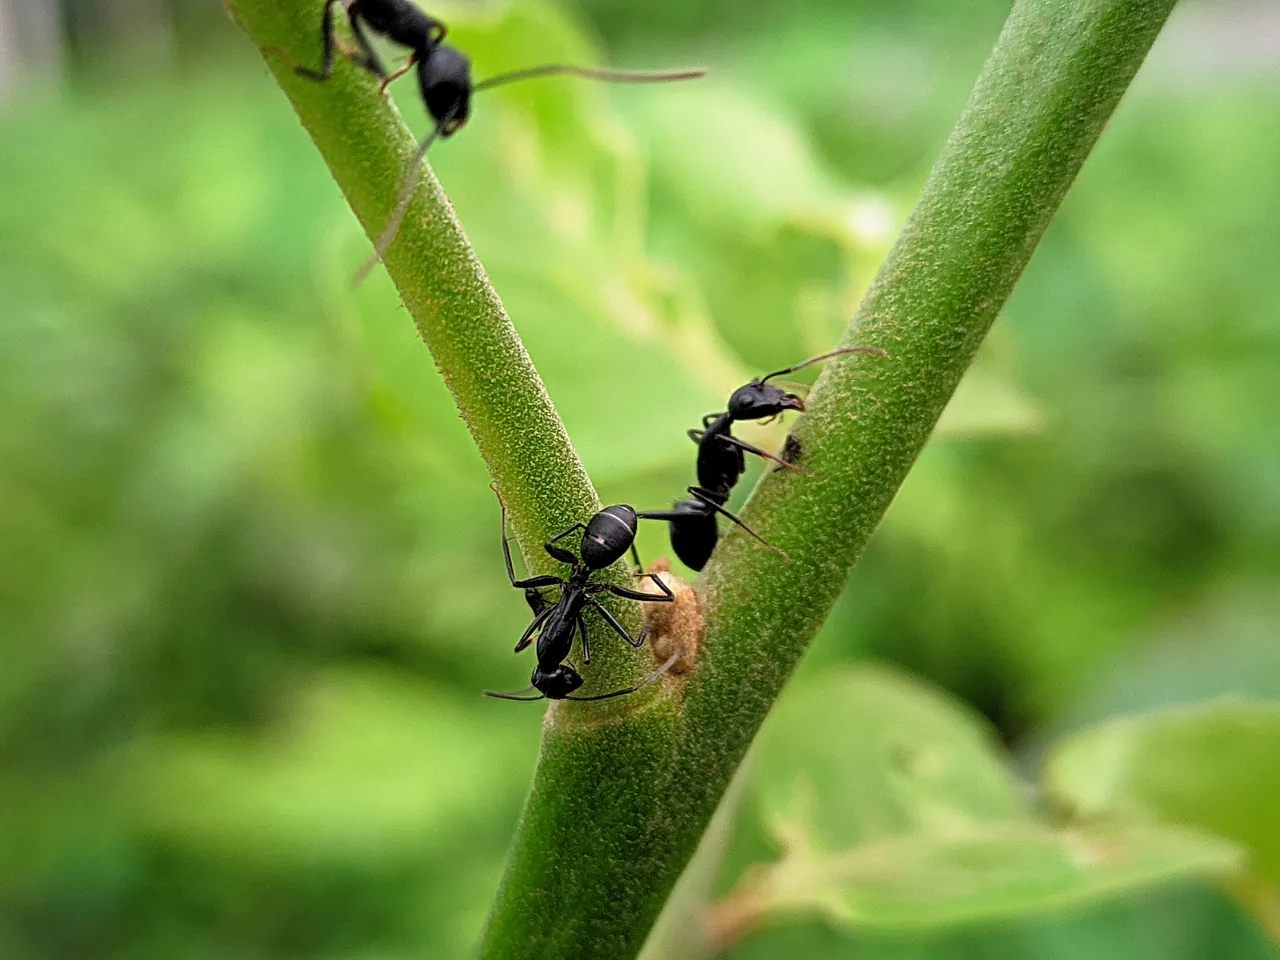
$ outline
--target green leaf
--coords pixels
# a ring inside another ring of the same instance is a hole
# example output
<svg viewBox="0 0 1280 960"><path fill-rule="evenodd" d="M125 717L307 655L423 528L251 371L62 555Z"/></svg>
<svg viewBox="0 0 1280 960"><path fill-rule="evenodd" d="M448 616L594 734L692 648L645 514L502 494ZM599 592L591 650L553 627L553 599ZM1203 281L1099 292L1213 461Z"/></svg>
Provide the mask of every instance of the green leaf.
<svg viewBox="0 0 1280 960"><path fill-rule="evenodd" d="M1059 830L1030 820L978 823L952 832L913 834L865 844L842 855L820 859L791 857L765 875L765 881L716 908L720 914L749 905L758 922L773 915L820 915L837 924L859 930L875 928L886 932L1000 921L1085 904L1169 882L1228 873L1239 864L1239 851L1224 841L1175 828L1151 826Z"/></svg>
<svg viewBox="0 0 1280 960"><path fill-rule="evenodd" d="M994 737L983 721L950 697L887 669L865 668L835 672L787 693L763 731L757 764L756 791L762 816L776 834L802 838L805 846L833 854L879 838L920 830L1019 817L1028 805L1000 755Z"/></svg>
<svg viewBox="0 0 1280 960"><path fill-rule="evenodd" d="M1151 816L1199 828L1235 840L1250 851L1252 870L1276 882L1280 876L1280 703L1232 698L1138 716L1108 723L1071 737L1050 755L1044 779L1049 792L1082 819L1114 815Z"/></svg>
<svg viewBox="0 0 1280 960"><path fill-rule="evenodd" d="M1066 828L1040 820L1004 762L986 726L964 706L903 676L877 669L863 669L826 677L792 692L779 707L763 736L757 770L757 793L763 818L784 847L780 861L748 872L737 891L712 908L710 929L730 938L780 916L819 915L846 927L900 930L1002 920L1090 902L1170 881L1225 874L1237 868L1241 854L1232 843L1188 829L1154 824L1111 824Z"/></svg>
<svg viewBox="0 0 1280 960"><path fill-rule="evenodd" d="M785 109L707 78L708 82L630 97L639 123L645 128L653 168L652 217L655 245L673 260L697 264L696 281L722 336L756 366L812 355L830 348L889 242L896 215L885 198L844 186L826 169L805 133Z"/></svg>
<svg viewBox="0 0 1280 960"><path fill-rule="evenodd" d="M683 93L645 97L641 106L648 119L655 165L694 221L714 223L735 231L756 228L791 218L838 224L841 207L851 204L853 198L822 165L805 134L778 105L762 102L740 89L723 85L712 79ZM662 130L689 131L679 138L660 136Z"/></svg>
<svg viewBox="0 0 1280 960"><path fill-rule="evenodd" d="M705 412L723 404L727 389L749 379L719 344L693 285L652 261L645 250L645 169L635 142L611 104L608 86L571 78L549 78L500 88L477 97L474 115L464 134L433 147L429 159L502 297L527 349L554 392L553 399L579 453L597 484L685 466L691 461L686 431ZM602 59L562 11L545 3L522 1L494 7L432 10L450 25L450 41L470 53L478 76L488 76L540 62L593 63ZM454 417L450 398L438 385L432 359L395 313L395 296L383 274L359 294L365 344L388 390L431 429ZM679 402L651 403L623 428L617 416L601 416L602 396L679 398ZM396 87L396 102L424 129L416 88L411 83ZM699 84L673 84L672 93L678 100Z"/></svg>

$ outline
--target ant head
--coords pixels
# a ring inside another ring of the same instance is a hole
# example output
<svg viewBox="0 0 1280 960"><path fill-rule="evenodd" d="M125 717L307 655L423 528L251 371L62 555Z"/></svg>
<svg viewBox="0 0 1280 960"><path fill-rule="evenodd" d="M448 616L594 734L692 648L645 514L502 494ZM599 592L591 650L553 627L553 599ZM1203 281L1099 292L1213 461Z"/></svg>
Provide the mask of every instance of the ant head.
<svg viewBox="0 0 1280 960"><path fill-rule="evenodd" d="M630 505L620 504L605 508L594 516L588 523L581 542L582 560L587 567L594 570L603 569L618 560L633 544L637 530L637 514Z"/></svg>
<svg viewBox="0 0 1280 960"><path fill-rule="evenodd" d="M728 402L728 412L731 418L736 421L764 419L778 415L785 410L804 411L805 407L803 399L763 380L755 380L734 391Z"/></svg>
<svg viewBox="0 0 1280 960"><path fill-rule="evenodd" d="M562 700L583 685L584 680L571 665L562 663L545 672L540 665L535 667L531 679L531 684L549 700Z"/></svg>
<svg viewBox="0 0 1280 960"><path fill-rule="evenodd" d="M473 89L470 58L455 48L442 44L434 48L419 62L418 75L422 95L428 110L434 120L442 126L440 136L448 137L465 124L469 116L470 95Z"/></svg>

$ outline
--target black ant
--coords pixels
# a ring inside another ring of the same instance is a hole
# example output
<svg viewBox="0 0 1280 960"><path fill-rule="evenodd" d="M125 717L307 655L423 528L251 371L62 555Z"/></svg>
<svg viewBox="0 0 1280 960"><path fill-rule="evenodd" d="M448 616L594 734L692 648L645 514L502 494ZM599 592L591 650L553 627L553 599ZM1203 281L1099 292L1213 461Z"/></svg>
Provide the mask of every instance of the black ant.
<svg viewBox="0 0 1280 960"><path fill-rule="evenodd" d="M641 518L668 521L671 547L681 561L694 570L701 570L708 560L718 540L717 514L724 516L789 563L791 559L785 552L767 541L724 506L729 498L729 491L710 490L697 486L692 486L687 489L692 499L676 501L671 510L646 512L637 514Z"/></svg>
<svg viewBox="0 0 1280 960"><path fill-rule="evenodd" d="M486 692L486 696L514 700L560 700L595 701L628 695L655 681L678 659L679 653L643 681L629 688L595 696L571 696L583 683L583 679L572 665L565 662L570 653L575 632L581 633L583 663L590 663L590 647L583 613L588 606L594 609L608 625L631 646L639 648L647 637L647 625L637 639L592 595L603 592L643 602L674 602L675 596L657 574L636 574L657 584L662 594L643 593L611 584L591 581L592 574L613 564L629 550L639 567L634 543L639 515L628 505L614 505L599 511L587 524L577 523L548 540L543 547L553 559L572 566L568 579L548 574L516 580L506 529L506 506L499 497L502 508L502 541L505 564L512 586L523 590L535 617L514 648L517 654L527 647L537 633L537 662L531 677L531 686L539 692L539 696ZM556 543L578 531L583 531L578 555ZM540 590L557 586L561 589L556 603L549 603Z"/></svg>
<svg viewBox="0 0 1280 960"><path fill-rule="evenodd" d="M780 458L732 435L731 430L734 422L771 420L788 410L804 412L804 398L767 382L776 377L788 375L815 363L840 355L862 353L885 356L885 351L871 347L851 347L830 352L755 379L734 391L729 399L726 411L703 416L703 429L689 429L688 434L698 445L696 468L698 486L688 488L695 499L676 503L672 511L644 516L669 520L672 549L686 565L695 570L703 569L717 543L719 535L715 513L724 515L787 559L786 554L762 539L723 506L746 468L745 453L751 453L774 462L778 469L788 468L804 473L791 459Z"/></svg>
<svg viewBox="0 0 1280 960"><path fill-rule="evenodd" d="M640 73L595 69L572 65L550 64L514 71L473 84L470 57L443 42L448 32L444 24L420 10L411 0L352 0L345 8L360 53L348 58L382 80L381 89L416 66L421 96L435 125L417 151L404 178L396 206L375 247L375 253L357 274L357 283L384 256L397 233L413 195L414 171L435 139L447 139L468 121L472 93L502 85L540 77L567 75L609 82L659 82L698 78L706 73L700 69L655 73ZM321 28L324 61L319 71L301 65L294 68L298 74L322 82L329 80L335 57L333 7L341 0L325 0ZM365 27L410 50L409 58L402 68L388 75L364 32Z"/></svg>

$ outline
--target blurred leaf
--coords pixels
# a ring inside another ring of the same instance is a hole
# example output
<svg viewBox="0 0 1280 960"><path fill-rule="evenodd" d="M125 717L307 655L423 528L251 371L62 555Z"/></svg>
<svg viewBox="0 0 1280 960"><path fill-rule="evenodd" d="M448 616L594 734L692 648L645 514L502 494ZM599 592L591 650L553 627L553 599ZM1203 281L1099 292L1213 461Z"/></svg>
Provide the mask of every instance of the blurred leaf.
<svg viewBox="0 0 1280 960"><path fill-rule="evenodd" d="M984 725L958 703L891 671L867 668L832 673L789 692L763 731L755 773L760 813L783 849L778 862L751 867L731 894L709 908L709 941L722 947L779 917L819 916L853 930L901 931L1006 920L1101 900L1178 880L1222 875L1238 867L1239 851L1229 842L1186 829L1149 824L1064 828L1038 820Z"/></svg>
<svg viewBox="0 0 1280 960"><path fill-rule="evenodd" d="M1216 702L1161 711L1108 723L1074 736L1051 752L1044 779L1049 792L1082 820L1110 816L1154 817L1167 822L1184 824L1234 840L1249 851L1251 870L1280 883L1280 741L1280 703L1229 699Z"/></svg>
<svg viewBox="0 0 1280 960"><path fill-rule="evenodd" d="M1076 731L1125 716L1137 715L1173 705L1199 703L1234 696L1261 701L1280 701L1280 645L1276 645L1276 623L1280 621L1280 601L1271 583L1239 578L1224 583L1167 619L1163 619L1130 639L1127 649L1114 656L1107 672L1098 676L1065 716L1038 731L1035 743L1046 745L1060 742Z"/></svg>
<svg viewBox="0 0 1280 960"><path fill-rule="evenodd" d="M654 245L667 258L688 265L722 336L755 367L779 366L831 348L893 234L894 210L880 195L838 183L790 113L757 92L712 81L679 91L670 90L631 96L627 102L645 135L654 170L652 214Z"/></svg>
<svg viewBox="0 0 1280 960"><path fill-rule="evenodd" d="M999 436L1004 435L1019 436L1040 433L1045 427L1045 414L1032 400L1011 383L977 371L971 371L964 377L935 428L935 437Z"/></svg>
<svg viewBox="0 0 1280 960"><path fill-rule="evenodd" d="M763 730L756 770L756 789L761 815L774 832L820 853L839 853L880 838L923 830L944 830L973 823L1021 816L1028 803L1004 763L987 725L957 702L896 672L872 668L834 670L816 681L787 692Z"/></svg>
<svg viewBox="0 0 1280 960"><path fill-rule="evenodd" d="M576 78L552 78L504 87L477 99L476 115L462 135L433 149L430 158L546 383L587 468L597 482L665 469L690 461L686 429L716 403L723 384L745 381L717 339L693 289L681 275L650 261L645 249L645 173L634 140L609 102L608 89ZM469 52L480 76L547 62L590 63L599 60L574 24L554 5L523 0L479 9L473 6L437 11L450 25L450 40ZM430 358L398 309L391 286L382 278L358 298L365 341L384 384L425 421L455 419ZM625 423L602 414L601 397L619 397L628 411ZM406 83L397 95L411 117L420 114L416 90ZM682 97L692 84L680 83L673 96Z"/></svg>
<svg viewBox="0 0 1280 960"><path fill-rule="evenodd" d="M753 926L770 917L818 914L853 931L900 931L995 922L1084 904L1175 881L1226 874L1238 866L1240 853L1227 842L1173 828L1144 826L1057 830L1026 819L974 824L951 831L927 832L875 841L835 856L817 859L794 853L713 909L712 926L742 923L748 916Z"/></svg>
<svg viewBox="0 0 1280 960"><path fill-rule="evenodd" d="M476 807L475 796L518 796L524 785L537 731L527 724L503 735L507 719L496 711L476 716L456 695L412 683L392 674L348 669L318 676L292 700L290 714L264 737L206 734L168 737L136 746L122 761L122 782L145 829L181 847L256 860L301 864L343 861L366 863L412 859L474 827L492 806Z"/></svg>
<svg viewBox="0 0 1280 960"><path fill-rule="evenodd" d="M789 119L787 112L739 88L712 79L684 93L662 92L643 101L655 164L672 191L688 204L687 214L695 220L733 229L751 230L788 220L833 221L850 203L852 194L823 168L804 132Z"/></svg>

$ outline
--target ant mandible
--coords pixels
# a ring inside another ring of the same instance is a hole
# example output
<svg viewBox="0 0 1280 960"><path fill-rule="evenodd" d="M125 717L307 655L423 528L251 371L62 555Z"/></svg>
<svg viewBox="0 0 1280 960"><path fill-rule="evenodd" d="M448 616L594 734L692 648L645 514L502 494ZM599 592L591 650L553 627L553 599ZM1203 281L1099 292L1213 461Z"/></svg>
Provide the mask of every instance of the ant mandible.
<svg viewBox="0 0 1280 960"><path fill-rule="evenodd" d="M502 545L507 572L512 586L524 590L526 600L535 616L515 647L517 654L527 647L537 633L536 664L531 677L531 686L539 692L539 696L485 691L487 696L503 699L527 701L537 699L595 701L628 695L657 680L678 658L678 654L636 686L592 697L571 695L583 684L583 678L566 660L571 651L575 632L580 634L583 662L590 663L590 648L584 613L588 606L596 611L608 626L633 647L641 647L648 633L647 625L637 639L592 595L603 592L643 602L674 602L675 595L655 573L638 575L652 580L663 593L657 594L642 593L611 584L591 581L592 574L613 564L629 550L639 566L634 544L638 514L625 503L608 507L595 514L587 524L576 523L547 541L543 547L553 559L572 566L567 578L547 574L516 580L506 529L506 505L499 496L502 513ZM578 556L557 543L577 531L583 531ZM542 595L541 590L559 586L559 598L552 604Z"/></svg>
<svg viewBox="0 0 1280 960"><path fill-rule="evenodd" d="M698 78L706 73L700 69L650 73L603 70L564 64L550 64L514 71L473 84L470 58L461 51L443 42L448 32L444 24L420 10L411 0L352 0L345 8L360 53L350 59L382 80L381 89L416 66L421 95L435 126L419 147L405 175L393 213L376 244L374 255L357 271L357 283L382 259L393 241L413 196L414 172L435 139L447 139L467 122L472 93L502 85L540 77L568 75L609 82L659 82ZM324 83L332 73L336 49L333 8L341 0L325 0L321 26L323 57L320 71L299 65L294 68L297 74ZM389 75L384 69L365 32L364 27L411 51L403 68Z"/></svg>
<svg viewBox="0 0 1280 960"><path fill-rule="evenodd" d="M671 511L660 514L645 514L651 518L668 520L672 549L686 565L695 570L702 570L719 540L715 514L723 514L786 559L786 554L758 536L737 517L723 507L746 468L745 453L751 453L776 463L780 467L805 472L792 463L731 435L734 422L770 420L789 410L804 412L805 406L803 398L769 382L773 378L788 375L816 363L838 356L858 353L886 356L880 348L858 346L836 350L770 373L736 389L730 397L725 411L703 416L703 429L690 429L687 434L699 446L696 467L698 486L688 488L695 499L677 502Z"/></svg>

